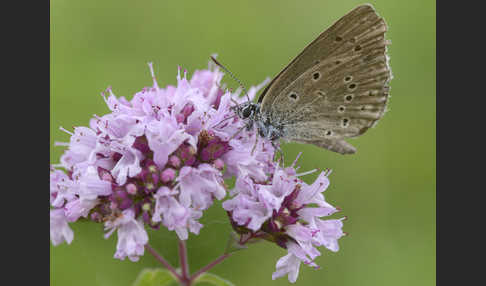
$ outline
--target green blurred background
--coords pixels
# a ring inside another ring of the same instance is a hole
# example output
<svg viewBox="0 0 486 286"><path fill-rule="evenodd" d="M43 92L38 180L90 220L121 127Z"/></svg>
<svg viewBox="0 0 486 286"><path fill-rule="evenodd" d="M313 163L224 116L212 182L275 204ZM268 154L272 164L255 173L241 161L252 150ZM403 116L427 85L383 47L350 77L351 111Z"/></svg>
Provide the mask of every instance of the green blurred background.
<svg viewBox="0 0 486 286"><path fill-rule="evenodd" d="M103 115L109 111L99 93L111 84L116 95L129 97L152 82L146 62L153 61L160 86L176 83L177 65L187 68L189 72L207 67L208 56L213 53L248 86L258 84L267 77L276 75L302 48L336 20L363 1L161 1L87 0L81 1L51 0L51 84L51 141L68 141L68 136L59 130L59 126L87 125L91 114ZM322 255L315 261L323 267L318 271L302 265L297 285L394 285L435 285L436 223L436 155L435 52L436 48L435 1L429 0L395 1L371 1L389 25L388 39L393 40L389 50L394 78L391 83L390 110L377 126L351 143L358 148L358 154L343 156L307 145L287 144L282 147L289 162L302 150L302 170L328 167L333 169L330 188L326 192L328 201L344 209L340 214L349 216L344 228L350 235L340 240L341 250L335 254L322 248ZM160 266L149 254L136 263L114 259L116 235L107 240L103 239L102 226L94 223L78 223L73 225L76 237L71 245L64 244L50 249L50 280L52 286L77 285L131 285L141 268ZM213 269L214 273L233 281L237 285L288 285L287 279L270 280L276 261L286 252L269 243L260 243L240 252ZM207 211L201 221L205 225L199 236L190 236L188 243L190 266L194 271L222 253L230 230L224 211L218 203ZM176 235L162 230L150 233L150 242L173 264L177 264ZM51 162L57 163L62 151L61 147L51 147ZM313 175L304 178L308 183L314 179Z"/></svg>

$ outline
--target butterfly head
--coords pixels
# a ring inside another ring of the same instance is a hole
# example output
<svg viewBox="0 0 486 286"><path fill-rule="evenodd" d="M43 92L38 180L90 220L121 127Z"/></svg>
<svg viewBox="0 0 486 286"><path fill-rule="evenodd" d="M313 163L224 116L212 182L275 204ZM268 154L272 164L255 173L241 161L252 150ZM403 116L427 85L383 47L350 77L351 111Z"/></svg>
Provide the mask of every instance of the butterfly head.
<svg viewBox="0 0 486 286"><path fill-rule="evenodd" d="M237 115L243 120L251 120L255 119L255 117L259 110L259 104L256 104L252 102L248 101L249 102L242 103L235 106L234 105L234 110Z"/></svg>

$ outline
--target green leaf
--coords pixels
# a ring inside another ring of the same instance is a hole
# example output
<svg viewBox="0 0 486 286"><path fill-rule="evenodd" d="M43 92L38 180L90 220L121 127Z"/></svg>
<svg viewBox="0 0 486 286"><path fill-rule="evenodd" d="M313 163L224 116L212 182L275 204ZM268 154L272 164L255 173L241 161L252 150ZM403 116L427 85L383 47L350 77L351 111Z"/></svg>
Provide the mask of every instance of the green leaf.
<svg viewBox="0 0 486 286"><path fill-rule="evenodd" d="M194 282L195 282L197 286L197 283L205 282L216 286L235 286L233 283L214 274L208 273L204 273L197 278L196 278Z"/></svg>
<svg viewBox="0 0 486 286"><path fill-rule="evenodd" d="M173 276L171 272L165 269L143 269L140 273L133 285L134 286L167 286L177 282L177 277Z"/></svg>

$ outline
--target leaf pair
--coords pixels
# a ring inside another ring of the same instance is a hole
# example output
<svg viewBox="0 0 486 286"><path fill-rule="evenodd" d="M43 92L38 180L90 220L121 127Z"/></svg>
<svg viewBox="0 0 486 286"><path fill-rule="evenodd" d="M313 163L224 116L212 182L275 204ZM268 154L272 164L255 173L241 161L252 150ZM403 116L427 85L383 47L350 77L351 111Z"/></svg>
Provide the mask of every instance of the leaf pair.
<svg viewBox="0 0 486 286"><path fill-rule="evenodd" d="M176 277L166 269L144 269L139 275L135 282L134 282L133 286L162 286L177 285L178 281L177 277ZM198 276L192 284L193 285L197 285L203 283L209 284L217 286L234 286L234 284L214 274L208 273L203 273L202 275Z"/></svg>

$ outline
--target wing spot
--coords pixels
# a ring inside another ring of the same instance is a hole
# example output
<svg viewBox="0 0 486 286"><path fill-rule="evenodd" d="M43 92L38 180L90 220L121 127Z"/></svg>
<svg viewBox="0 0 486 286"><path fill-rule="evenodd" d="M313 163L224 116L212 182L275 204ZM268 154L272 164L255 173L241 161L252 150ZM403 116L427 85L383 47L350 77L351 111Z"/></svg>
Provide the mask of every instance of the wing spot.
<svg viewBox="0 0 486 286"><path fill-rule="evenodd" d="M315 81L319 80L320 76L321 76L320 72L316 72L311 76L313 76L313 80Z"/></svg>
<svg viewBox="0 0 486 286"><path fill-rule="evenodd" d="M331 130L327 130L329 131L326 131L325 135L327 136L331 136L332 135L332 131Z"/></svg>
<svg viewBox="0 0 486 286"><path fill-rule="evenodd" d="M348 118L344 118L342 121L342 126L345 127L345 128L349 126L349 119Z"/></svg>
<svg viewBox="0 0 486 286"><path fill-rule="evenodd" d="M353 98L353 95L347 95L346 94L345 99L347 102L351 102Z"/></svg>
<svg viewBox="0 0 486 286"><path fill-rule="evenodd" d="M339 42L343 40L343 38L339 36L338 35L335 39L336 42Z"/></svg>
<svg viewBox="0 0 486 286"><path fill-rule="evenodd" d="M359 51L363 48L359 45L358 45L354 48L355 51Z"/></svg>
<svg viewBox="0 0 486 286"><path fill-rule="evenodd" d="M342 61L338 60L336 61L335 62L336 66L337 65L341 64L341 62Z"/></svg>
<svg viewBox="0 0 486 286"><path fill-rule="evenodd" d="M357 85L355 83L351 83L348 87L351 91L352 90L356 89Z"/></svg>
<svg viewBox="0 0 486 286"><path fill-rule="evenodd" d="M345 110L345 106L342 106L342 105L338 107L338 111L339 113L343 113Z"/></svg>
<svg viewBox="0 0 486 286"><path fill-rule="evenodd" d="M367 108L365 106L361 106L360 110L361 108L361 111L363 111Z"/></svg>
<svg viewBox="0 0 486 286"><path fill-rule="evenodd" d="M298 99L298 94L294 92L290 92L288 96L294 101L297 101Z"/></svg>
<svg viewBox="0 0 486 286"><path fill-rule="evenodd" d="M349 82L354 78L351 76L347 76L344 78L344 82Z"/></svg>

